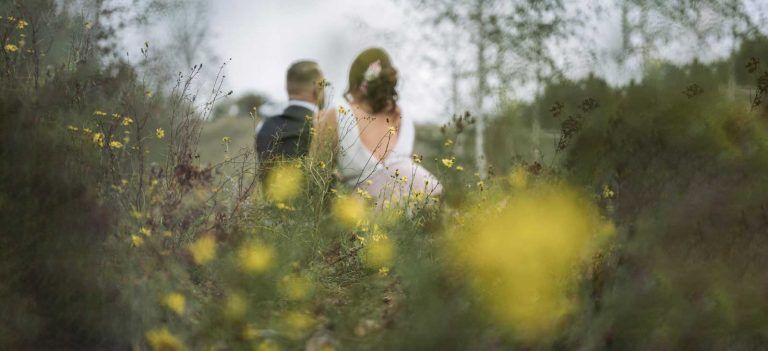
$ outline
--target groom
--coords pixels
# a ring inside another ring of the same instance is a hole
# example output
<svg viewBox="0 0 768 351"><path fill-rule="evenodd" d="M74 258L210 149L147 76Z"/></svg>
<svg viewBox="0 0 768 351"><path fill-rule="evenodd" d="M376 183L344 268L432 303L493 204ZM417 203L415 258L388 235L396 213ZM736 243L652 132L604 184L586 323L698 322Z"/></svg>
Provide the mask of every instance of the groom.
<svg viewBox="0 0 768 351"><path fill-rule="evenodd" d="M256 142L256 150L262 169L268 162L284 159L298 158L308 153L310 142L310 129L312 125L312 118L318 113L318 106L323 105L324 89L324 77L317 63L310 61L300 61L291 65L287 72L286 86L289 99L288 107L279 115L265 119L257 129Z"/></svg>

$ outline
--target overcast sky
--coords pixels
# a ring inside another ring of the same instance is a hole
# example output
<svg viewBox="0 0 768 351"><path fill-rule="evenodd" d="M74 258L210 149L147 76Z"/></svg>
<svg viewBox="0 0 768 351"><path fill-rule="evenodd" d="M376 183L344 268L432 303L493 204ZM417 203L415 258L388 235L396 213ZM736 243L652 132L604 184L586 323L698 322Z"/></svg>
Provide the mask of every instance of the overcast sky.
<svg viewBox="0 0 768 351"><path fill-rule="evenodd" d="M208 2L210 10L207 15L212 33L211 48L220 60L232 59L227 68L226 88L235 90L235 95L251 92L263 93L282 106L288 101L285 91L285 71L292 62L302 59L310 59L318 62L334 86L334 103L340 102L349 66L357 54L368 47L379 46L389 51L400 74L400 105L406 114L417 121L444 122L452 112L449 101L449 72L439 70L427 64L425 56L437 54L423 44L423 38L433 34L414 23L414 18L393 0L217 0ZM621 45L620 14L614 13L605 16L592 26L587 36L593 39L588 43L580 42L560 43L557 49L563 53L555 56L559 66L564 69L570 78L577 79L593 71L613 85L622 85L641 77L642 73L640 62L630 60L622 66L617 66L613 56ZM735 44L728 40L709 43L706 51L692 45L693 41L683 38L662 49L658 56L677 63L685 63L697 55L699 60L710 61L726 57ZM583 0L569 4L588 8L600 3L617 11L614 0ZM516 89L512 98L529 99L535 94L533 89ZM599 53L596 57L587 58L577 53L587 45ZM464 85L459 95L471 104L471 86ZM146 33L131 38L129 46L138 47L145 39ZM760 0L744 0L748 3L760 3ZM767 8L766 4L752 6ZM439 51L443 58L447 51ZM763 20L765 11L760 11Z"/></svg>
<svg viewBox="0 0 768 351"><path fill-rule="evenodd" d="M425 72L423 63L406 50L403 41L408 41L409 34L406 15L392 1L376 0L257 0L220 0L212 3L211 26L215 34L214 45L217 55L223 59L233 58L228 68L227 84L238 93L249 91L263 92L273 99L283 103L287 101L285 90L285 71L292 62L301 59L311 59L317 61L334 86L335 102L339 102L342 92L345 88L349 66L358 53L371 46L379 46L388 50L401 74L400 92L403 107L414 118L420 120L438 117L444 109L444 100L429 90L429 72Z"/></svg>

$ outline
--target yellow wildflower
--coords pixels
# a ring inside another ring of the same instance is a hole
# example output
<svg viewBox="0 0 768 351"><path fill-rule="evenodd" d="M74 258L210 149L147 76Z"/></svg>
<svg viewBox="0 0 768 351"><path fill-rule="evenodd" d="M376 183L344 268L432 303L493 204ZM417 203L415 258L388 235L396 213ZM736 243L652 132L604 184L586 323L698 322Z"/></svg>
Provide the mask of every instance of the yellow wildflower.
<svg viewBox="0 0 768 351"><path fill-rule="evenodd" d="M118 141L111 141L109 145L110 145L110 148L115 149L120 149L124 147L123 143L122 143Z"/></svg>
<svg viewBox="0 0 768 351"><path fill-rule="evenodd" d="M412 157L414 163L420 164L423 160L423 156L418 154L413 154Z"/></svg>
<svg viewBox="0 0 768 351"><path fill-rule="evenodd" d="M74 132L78 131L79 130L78 127L72 126L73 125L68 125L67 128L67 130Z"/></svg>
<svg viewBox="0 0 768 351"><path fill-rule="evenodd" d="M100 110L98 110L94 112L94 115L97 116L104 117L102 116L107 116L107 113Z"/></svg>
<svg viewBox="0 0 768 351"><path fill-rule="evenodd" d="M186 300L184 294L173 292L166 295L162 300L162 304L167 308L179 315L183 315L185 311L185 304Z"/></svg>
<svg viewBox="0 0 768 351"><path fill-rule="evenodd" d="M17 52L19 47L13 44L6 44L4 47L5 51L11 53Z"/></svg>
<svg viewBox="0 0 768 351"><path fill-rule="evenodd" d="M528 172L525 168L521 166L515 167L510 175L509 180L512 186L516 188L523 188L527 186L528 180Z"/></svg>
<svg viewBox="0 0 768 351"><path fill-rule="evenodd" d="M267 340L262 342L253 350L258 351L281 351L281 349L277 343L272 340Z"/></svg>
<svg viewBox="0 0 768 351"><path fill-rule="evenodd" d="M151 236L151 230L147 228L143 227L142 226L139 230L139 233L143 235L148 237Z"/></svg>
<svg viewBox="0 0 768 351"><path fill-rule="evenodd" d="M313 286L312 282L308 277L301 275L289 275L282 278L279 285L280 293L287 299L297 301L306 299L313 292Z"/></svg>
<svg viewBox="0 0 768 351"><path fill-rule="evenodd" d="M144 242L143 238L137 235L131 235L131 245L134 247L139 247L143 245L144 243Z"/></svg>
<svg viewBox="0 0 768 351"><path fill-rule="evenodd" d="M533 340L549 336L575 307L570 290L580 277L575 269L592 258L599 247L594 241L594 234L601 228L598 209L574 191L564 186L548 185L524 191L506 199L506 204L497 215L487 216L484 207L475 214L476 221L463 227L469 230L448 244L455 259L448 262L462 272L466 272L473 291L480 296L485 308L498 323L512 330L522 338Z"/></svg>
<svg viewBox="0 0 768 351"><path fill-rule="evenodd" d="M196 241L189 246L189 250L192 255L195 262L200 265L206 264L214 259L216 255L216 245L215 238L211 235L204 235Z"/></svg>
<svg viewBox="0 0 768 351"><path fill-rule="evenodd" d="M227 318L234 320L239 320L245 315L248 305L246 298L242 294L238 293L231 293L227 298L224 305L224 313Z"/></svg>
<svg viewBox="0 0 768 351"><path fill-rule="evenodd" d="M84 27L86 30L90 30L93 26L93 23L89 21L84 23Z"/></svg>
<svg viewBox="0 0 768 351"><path fill-rule="evenodd" d="M271 171L267 179L267 194L270 200L277 202L282 202L289 201L297 197L301 193L303 180L303 175L301 171L294 166L286 165L277 168Z"/></svg>
<svg viewBox="0 0 768 351"><path fill-rule="evenodd" d="M248 273L261 273L267 270L271 266L274 256L274 252L272 248L262 245L254 243L249 243L240 248L238 252L238 261L240 269Z"/></svg>
<svg viewBox="0 0 768 351"><path fill-rule="evenodd" d="M453 140L451 139L447 139L444 144L445 147L449 147L449 146L453 145Z"/></svg>
<svg viewBox="0 0 768 351"><path fill-rule="evenodd" d="M27 21L19 19L17 23L17 29L21 30L25 29L28 25L29 24Z"/></svg>
<svg viewBox="0 0 768 351"><path fill-rule="evenodd" d="M289 338L298 339L305 335L314 326L315 322L314 318L308 313L294 311L285 313L282 317L281 326L284 332Z"/></svg>
<svg viewBox="0 0 768 351"><path fill-rule="evenodd" d="M609 185L603 185L602 193L602 197L606 199L613 198L615 194L608 186Z"/></svg>
<svg viewBox="0 0 768 351"><path fill-rule="evenodd" d="M378 273L383 276L384 276L388 275L390 270L389 269L388 267L380 267Z"/></svg>
<svg viewBox="0 0 768 351"><path fill-rule="evenodd" d="M104 134L102 133L94 133L92 138L93 142L99 146L99 147L103 147L104 145Z"/></svg>
<svg viewBox="0 0 768 351"><path fill-rule="evenodd" d="M371 268L385 267L390 265L394 256L394 246L388 236L382 231L378 225L374 225L374 229L371 238L372 240L365 246L364 259L365 264Z"/></svg>
<svg viewBox="0 0 768 351"><path fill-rule="evenodd" d="M461 166L457 166L455 169L460 172L464 170L465 169Z"/></svg>
<svg viewBox="0 0 768 351"><path fill-rule="evenodd" d="M354 227L359 225L368 218L368 217L365 201L358 197L348 196L338 197L333 206L333 214L339 222L348 227Z"/></svg>
<svg viewBox="0 0 768 351"><path fill-rule="evenodd" d="M222 138L222 143L227 144L231 143L231 138L227 136L226 136Z"/></svg>
<svg viewBox="0 0 768 351"><path fill-rule="evenodd" d="M396 131L395 127L391 126L388 129L388 133L389 135L393 135L397 132Z"/></svg>
<svg viewBox="0 0 768 351"><path fill-rule="evenodd" d="M161 328L157 328L146 332L145 336L152 349L156 351L172 351L181 350L184 348L181 342L175 336L171 334L167 327L163 327Z"/></svg>
<svg viewBox="0 0 768 351"><path fill-rule="evenodd" d="M165 131L161 128L157 128L156 131L156 135L157 139L163 139L165 136Z"/></svg>
<svg viewBox="0 0 768 351"><path fill-rule="evenodd" d="M132 118L127 116L123 118L122 125L124 126L128 126L134 122Z"/></svg>
<svg viewBox="0 0 768 351"><path fill-rule="evenodd" d="M243 327L242 334L242 338L246 340L253 340L257 338L261 335L261 332L252 324L247 324Z"/></svg>
<svg viewBox="0 0 768 351"><path fill-rule="evenodd" d="M346 114L347 110L342 106L339 106L338 109L338 113L341 114Z"/></svg>
<svg viewBox="0 0 768 351"><path fill-rule="evenodd" d="M449 158L443 158L442 161L442 163L445 167L450 168L454 165L455 159L453 158L447 159Z"/></svg>

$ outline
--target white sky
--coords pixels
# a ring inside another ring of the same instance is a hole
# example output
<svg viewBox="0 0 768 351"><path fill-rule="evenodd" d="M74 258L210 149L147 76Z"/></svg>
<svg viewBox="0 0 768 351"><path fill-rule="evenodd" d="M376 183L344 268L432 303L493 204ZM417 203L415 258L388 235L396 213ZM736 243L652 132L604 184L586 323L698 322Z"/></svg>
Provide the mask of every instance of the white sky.
<svg viewBox="0 0 768 351"><path fill-rule="evenodd" d="M429 90L428 76L418 58L405 54L403 42L408 35L405 13L390 0L219 0L212 5L211 28L215 34L214 45L217 55L222 59L233 58L228 68L227 83L237 94L252 91L266 93L271 99L284 103L288 101L285 91L285 71L292 62L301 59L311 59L317 61L334 87L334 101L338 103L346 84L348 69L357 54L368 47L379 46L389 51L401 76L400 88L401 100L404 110L418 120L434 118L443 110L445 101L423 91Z"/></svg>
<svg viewBox="0 0 768 351"><path fill-rule="evenodd" d="M418 122L444 122L452 112L449 100L450 72L442 71L427 63L426 56L438 57L444 65L452 51L460 61L466 61L466 50L435 50L433 46L424 44L423 39L435 34L413 22L416 16L407 13L392 0L210 0L208 17L213 34L211 45L217 57L222 61L231 58L226 71L225 88L234 90L235 96L249 92L263 93L280 106L288 102L285 90L285 71L292 62L302 59L316 60L334 86L334 104L341 101L349 66L356 55L367 47L378 46L389 51L400 74L400 104L404 112ZM612 84L621 85L642 77L641 61L631 60L619 67L611 57L620 45L620 17L614 5L613 14L594 24L588 35L594 39L588 44L600 54L594 58L581 54L585 43L573 41L559 44L556 51L563 52L555 58L570 78L578 79L592 71ZM705 62L722 58L730 52L734 43L727 40L709 44L709 51L697 48L694 41L684 39L665 47L657 56L681 64L689 61L696 55ZM472 102L472 85L462 84L459 94L464 108ZM601 3L609 8L614 4L613 0L583 0L575 3L577 7L590 7ZM513 98L530 99L536 90L518 88ZM138 47L145 39L139 34L127 39L128 47ZM744 0L759 8L759 22L763 22L767 5L754 5L755 0Z"/></svg>

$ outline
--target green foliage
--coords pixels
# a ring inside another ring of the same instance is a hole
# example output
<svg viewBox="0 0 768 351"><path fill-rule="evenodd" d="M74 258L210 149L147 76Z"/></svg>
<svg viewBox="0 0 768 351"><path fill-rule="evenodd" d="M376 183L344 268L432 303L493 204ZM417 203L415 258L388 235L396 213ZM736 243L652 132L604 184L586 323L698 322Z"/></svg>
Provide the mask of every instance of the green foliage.
<svg viewBox="0 0 768 351"><path fill-rule="evenodd" d="M738 88L727 85L729 67L746 63L733 61L707 66L696 64L681 68L662 65L652 70L642 83L625 88L615 99L606 101L584 121L583 127L566 157L566 168L580 184L596 190L607 185L616 195L605 203L623 229L612 259L602 269L599 286L594 286L591 316L583 322L593 327L599 324L609 344L619 348L635 347L642 348L753 348L766 342L763 331L768 320L753 312L766 308L758 294L766 288L759 269L764 263L761 253L767 244L762 233L765 223L765 171L768 167L765 116L761 109L751 109L749 102L753 87ZM746 43L746 50L752 51L755 43ZM751 76L759 76L763 70L757 70ZM743 59L745 52L734 55Z"/></svg>

